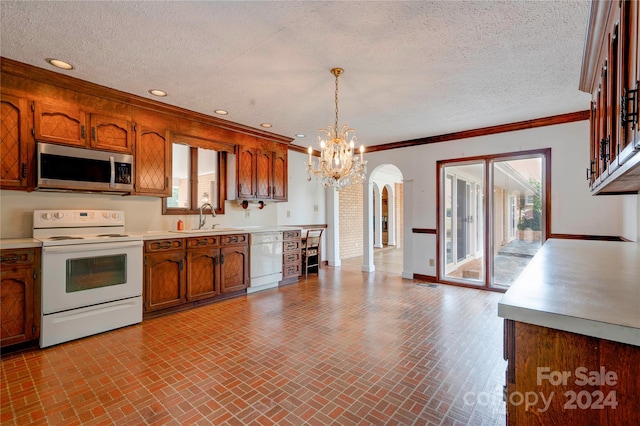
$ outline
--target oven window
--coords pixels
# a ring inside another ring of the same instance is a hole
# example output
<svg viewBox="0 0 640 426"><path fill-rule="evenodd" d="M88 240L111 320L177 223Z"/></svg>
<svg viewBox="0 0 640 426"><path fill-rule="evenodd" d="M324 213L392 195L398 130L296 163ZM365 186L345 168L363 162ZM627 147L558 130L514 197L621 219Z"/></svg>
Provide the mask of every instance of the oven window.
<svg viewBox="0 0 640 426"><path fill-rule="evenodd" d="M75 259L68 259L66 262L66 292L69 293L122 284L126 283L126 254L94 257Z"/></svg>

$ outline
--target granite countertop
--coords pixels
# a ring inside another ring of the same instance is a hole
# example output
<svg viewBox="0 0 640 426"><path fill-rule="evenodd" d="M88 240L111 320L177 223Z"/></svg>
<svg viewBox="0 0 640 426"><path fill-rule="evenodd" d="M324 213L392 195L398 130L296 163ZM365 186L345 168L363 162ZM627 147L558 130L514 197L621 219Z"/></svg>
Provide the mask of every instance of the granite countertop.
<svg viewBox="0 0 640 426"><path fill-rule="evenodd" d="M633 345L640 346L640 244L631 242L548 239L529 264L499 302L497 315L503 318Z"/></svg>

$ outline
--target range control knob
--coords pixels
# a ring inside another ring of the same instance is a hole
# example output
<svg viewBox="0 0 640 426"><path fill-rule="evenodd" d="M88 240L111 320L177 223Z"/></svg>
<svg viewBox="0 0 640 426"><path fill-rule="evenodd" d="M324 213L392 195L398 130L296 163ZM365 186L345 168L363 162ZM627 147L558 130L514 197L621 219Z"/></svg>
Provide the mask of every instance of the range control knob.
<svg viewBox="0 0 640 426"><path fill-rule="evenodd" d="M44 213L41 215L42 219L46 220L50 220L52 217L51 213L47 213L49 212L45 213Z"/></svg>
<svg viewBox="0 0 640 426"><path fill-rule="evenodd" d="M120 216L119 213L115 212L111 214L111 217L114 219L119 219Z"/></svg>
<svg viewBox="0 0 640 426"><path fill-rule="evenodd" d="M107 212L103 212L102 215L104 218L108 219L109 217L109 213Z"/></svg>
<svg viewBox="0 0 640 426"><path fill-rule="evenodd" d="M60 219L63 218L63 213L61 212L57 212L53 214L56 219Z"/></svg>

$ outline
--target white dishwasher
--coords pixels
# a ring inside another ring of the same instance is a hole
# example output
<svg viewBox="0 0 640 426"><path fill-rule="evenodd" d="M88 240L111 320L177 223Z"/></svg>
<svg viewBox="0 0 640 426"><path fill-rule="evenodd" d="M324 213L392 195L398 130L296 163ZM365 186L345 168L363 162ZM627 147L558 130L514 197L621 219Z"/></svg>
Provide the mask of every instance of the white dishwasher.
<svg viewBox="0 0 640 426"><path fill-rule="evenodd" d="M283 232L264 232L250 234L250 283L246 293L251 293L275 287L277 287L282 278L283 256Z"/></svg>

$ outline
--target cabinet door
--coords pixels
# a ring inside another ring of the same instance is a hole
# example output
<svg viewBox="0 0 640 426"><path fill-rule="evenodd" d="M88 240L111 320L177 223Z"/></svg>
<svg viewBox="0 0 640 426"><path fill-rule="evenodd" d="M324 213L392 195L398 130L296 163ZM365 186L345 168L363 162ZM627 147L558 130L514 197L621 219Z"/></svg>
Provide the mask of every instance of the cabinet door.
<svg viewBox="0 0 640 426"><path fill-rule="evenodd" d="M638 1L623 1L621 5L621 51L621 95L630 95L634 89L640 91L640 44L639 40L640 34L640 5ZM621 161L623 162L632 156L634 149L640 149L640 117L635 116L635 120L623 120L621 131L620 149L624 151ZM627 114L638 112L638 99L640 93L635 93L636 102L630 102L632 96L628 96L623 108Z"/></svg>
<svg viewBox="0 0 640 426"><path fill-rule="evenodd" d="M249 280L248 267L248 246L231 246L220 248L220 291L222 294L245 289L247 288Z"/></svg>
<svg viewBox="0 0 640 426"><path fill-rule="evenodd" d="M184 302L186 278L184 252L180 252L158 253L145 255L144 264L145 298L145 311L147 312L178 305Z"/></svg>
<svg viewBox="0 0 640 426"><path fill-rule="evenodd" d="M2 155L0 173L0 188L7 189L28 189L28 177L32 170L32 155L33 139L30 133L31 127L31 115L29 110L29 103L24 99L2 94L0 98L0 143Z"/></svg>
<svg viewBox="0 0 640 426"><path fill-rule="evenodd" d="M255 194L257 198L262 199L271 198L272 184L272 152L268 151L258 151L256 154L256 181Z"/></svg>
<svg viewBox="0 0 640 426"><path fill-rule="evenodd" d="M256 153L254 149L240 146L237 149L237 184L238 186L237 191L238 198L255 198L255 180L256 158Z"/></svg>
<svg viewBox="0 0 640 426"><path fill-rule="evenodd" d="M35 138L38 140L82 147L86 147L86 117L84 112L75 107L58 105L54 106L46 104L40 102L36 102L34 115L35 129Z"/></svg>
<svg viewBox="0 0 640 426"><path fill-rule="evenodd" d="M162 132L157 132L140 125L136 137L137 141L135 145L136 159L136 168L135 193L137 194L158 196L163 197L168 197L172 195L170 182L171 168L171 145L168 137Z"/></svg>
<svg viewBox="0 0 640 426"><path fill-rule="evenodd" d="M37 337L37 330L35 326L34 319L35 306L34 301L34 285L33 270L29 268L5 270L4 266L1 273L0 288L0 308L1 316L0 325L1 331L0 346L4 346L31 340Z"/></svg>
<svg viewBox="0 0 640 426"><path fill-rule="evenodd" d="M273 174L272 187L272 199L279 201L287 201L288 174L287 153L286 148L283 152L275 152L273 158Z"/></svg>
<svg viewBox="0 0 640 426"><path fill-rule="evenodd" d="M133 153L133 142L132 123L128 120L102 116L95 114L91 114L90 119L91 134L90 137L90 145L92 148L101 149L118 152L129 153Z"/></svg>
<svg viewBox="0 0 640 426"><path fill-rule="evenodd" d="M218 269L220 249L214 249L189 250L187 253L187 300L191 301L215 296L219 294L218 283Z"/></svg>

